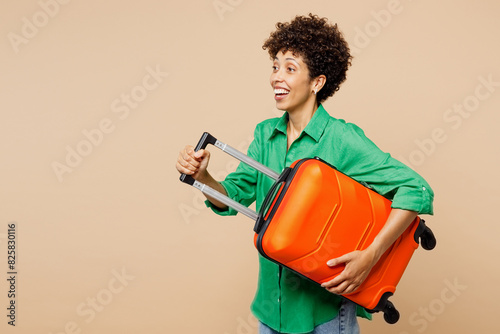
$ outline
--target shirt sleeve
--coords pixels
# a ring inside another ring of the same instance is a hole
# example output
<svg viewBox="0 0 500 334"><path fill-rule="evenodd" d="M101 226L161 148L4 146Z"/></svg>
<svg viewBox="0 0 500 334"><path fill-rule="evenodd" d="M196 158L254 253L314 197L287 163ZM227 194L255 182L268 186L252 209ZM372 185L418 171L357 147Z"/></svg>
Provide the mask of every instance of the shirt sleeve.
<svg viewBox="0 0 500 334"><path fill-rule="evenodd" d="M235 172L230 173L221 183L230 198L246 206L248 206L254 202L256 197L256 188L258 173L258 171L244 163L240 162ZM247 155L258 161L259 161L260 144L259 143L259 128L257 127L254 133L254 139L248 148ZM212 209L215 213L223 216L236 215L237 211L231 208L221 209L212 204L209 200L205 201L206 206Z"/></svg>
<svg viewBox="0 0 500 334"><path fill-rule="evenodd" d="M430 186L420 175L410 168L392 157L389 153L385 153L378 148L371 140L366 137L362 129L353 124L349 123L344 125L344 129L339 137L340 142L337 146L340 155L338 159L340 163L337 167L340 171L348 175L359 182L365 182L377 192L388 199L392 200L392 208L404 209L418 212L420 214L433 214L433 205L434 193Z"/></svg>

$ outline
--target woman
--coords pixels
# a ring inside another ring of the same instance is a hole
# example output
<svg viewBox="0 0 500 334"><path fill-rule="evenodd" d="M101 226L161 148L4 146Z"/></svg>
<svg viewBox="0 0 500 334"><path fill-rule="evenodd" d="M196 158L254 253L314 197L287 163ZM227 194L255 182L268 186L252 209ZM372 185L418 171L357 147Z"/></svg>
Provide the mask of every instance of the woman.
<svg viewBox="0 0 500 334"><path fill-rule="evenodd" d="M318 156L354 179L368 183L374 190L392 200L392 210L384 227L369 247L362 251L355 251L328 261L329 266L346 265L342 273L321 287L262 257L259 258L260 269L257 293L252 304L252 311L260 322L260 333L358 333L359 329L356 316L371 318L365 310L338 296L356 291L381 256L419 214L432 214L433 193L427 182L412 170L382 151L364 135L363 131L355 125L332 117L326 112L321 103L334 94L345 79L351 58L348 46L337 27L328 23L326 19L310 14L307 16L298 16L289 23L277 23L276 29L262 47L268 51L273 63L270 83L273 90L277 108L286 112L282 117L267 120L257 125L253 141L248 150L248 155L274 170L280 171L297 159ZM258 210L273 181L243 163L221 183L214 180L207 170L210 154L205 149L194 153L193 146L187 146L180 152L176 166L178 171L189 175L245 205L249 205L255 200ZM220 215L229 215L237 213L214 199L208 197L207 205Z"/></svg>

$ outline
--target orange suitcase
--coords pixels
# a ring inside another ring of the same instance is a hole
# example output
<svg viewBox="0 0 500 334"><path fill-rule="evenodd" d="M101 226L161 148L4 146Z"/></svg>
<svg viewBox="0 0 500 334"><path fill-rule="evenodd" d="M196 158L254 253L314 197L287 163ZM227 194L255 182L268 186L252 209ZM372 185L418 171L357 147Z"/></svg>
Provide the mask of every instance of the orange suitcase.
<svg viewBox="0 0 500 334"><path fill-rule="evenodd" d="M213 197L256 221L254 243L261 255L319 284L331 280L343 270L343 265L332 268L326 265L327 261L352 251L365 249L373 240L385 223L391 209L391 202L367 187L337 170L332 166L318 158L309 158L298 160L284 170L280 175L233 148L219 141L209 134L205 132L195 150L203 149L210 143L276 180L263 203L259 214L185 175L181 175L181 180L196 187L206 194ZM365 281L355 292L342 296L373 312L383 311L385 320L389 323L397 323L400 314L388 299L394 292L420 240L423 248L429 250L435 247L436 241L432 232L418 216L407 229L384 254L374 267Z"/></svg>

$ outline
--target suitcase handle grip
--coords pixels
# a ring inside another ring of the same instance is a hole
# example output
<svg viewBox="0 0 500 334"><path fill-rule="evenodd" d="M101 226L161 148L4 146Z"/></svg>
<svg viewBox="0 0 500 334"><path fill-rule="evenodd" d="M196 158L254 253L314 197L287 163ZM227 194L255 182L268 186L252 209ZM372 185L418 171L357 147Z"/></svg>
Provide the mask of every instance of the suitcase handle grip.
<svg viewBox="0 0 500 334"><path fill-rule="evenodd" d="M201 149L205 149L208 144L216 145L217 139L207 132L204 132L195 148L195 152Z"/></svg>
<svg viewBox="0 0 500 334"><path fill-rule="evenodd" d="M195 148L195 152L200 150L201 149L205 149L208 144L216 145L217 139L207 132L204 132ZM193 185L195 181L193 177L184 173L182 173L180 177L181 182L188 183L186 184Z"/></svg>

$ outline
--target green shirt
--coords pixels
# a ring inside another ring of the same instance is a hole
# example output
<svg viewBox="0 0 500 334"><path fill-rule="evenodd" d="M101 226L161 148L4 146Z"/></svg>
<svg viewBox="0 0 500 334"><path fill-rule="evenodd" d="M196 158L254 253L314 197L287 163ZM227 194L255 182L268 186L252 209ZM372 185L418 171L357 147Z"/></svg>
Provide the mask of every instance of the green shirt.
<svg viewBox="0 0 500 334"><path fill-rule="evenodd" d="M287 132L288 113L279 118L269 119L257 125L253 141L250 145L247 154L256 160L278 172L299 159L318 156L356 180L366 182L378 193L392 200L392 208L396 208L416 211L422 214L432 214L433 191L424 179L411 169L382 151L364 135L358 126L330 116L321 104L305 129L287 150ZM315 326L326 322L337 316L342 297L330 293L318 285L258 255L260 265L258 287L252 306L253 313L261 321L276 331L290 333L303 333L312 331ZM256 201L257 212L274 181L241 162L236 171L230 174L221 183L231 198L247 206ZM233 215L237 213L232 209L220 210L207 201L206 205L220 215ZM372 316L359 306L357 315L367 318Z"/></svg>

